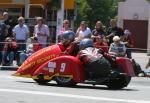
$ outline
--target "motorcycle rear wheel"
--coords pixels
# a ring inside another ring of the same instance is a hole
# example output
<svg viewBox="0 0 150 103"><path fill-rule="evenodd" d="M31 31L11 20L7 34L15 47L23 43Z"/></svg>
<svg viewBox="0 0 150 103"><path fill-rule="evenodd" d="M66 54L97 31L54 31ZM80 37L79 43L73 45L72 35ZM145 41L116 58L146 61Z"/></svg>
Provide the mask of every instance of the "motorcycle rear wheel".
<svg viewBox="0 0 150 103"><path fill-rule="evenodd" d="M123 75L121 75L117 78L110 79L110 81L107 86L108 86L109 89L121 89L125 87L130 83L131 77L132 76Z"/></svg>

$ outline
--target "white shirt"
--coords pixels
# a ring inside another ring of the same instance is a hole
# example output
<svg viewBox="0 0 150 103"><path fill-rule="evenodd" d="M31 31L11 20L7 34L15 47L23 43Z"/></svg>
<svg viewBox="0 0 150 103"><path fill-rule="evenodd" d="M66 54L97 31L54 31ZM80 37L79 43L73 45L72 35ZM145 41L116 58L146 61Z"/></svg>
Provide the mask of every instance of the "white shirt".
<svg viewBox="0 0 150 103"><path fill-rule="evenodd" d="M24 24L21 28L19 25L19 24L15 26L13 30L13 33L15 33L15 39L18 40L26 40L28 35L29 31L28 27Z"/></svg>
<svg viewBox="0 0 150 103"><path fill-rule="evenodd" d="M86 30L82 31L82 29L79 33L79 37L88 38L92 37L91 36L91 32L90 28L87 27Z"/></svg>

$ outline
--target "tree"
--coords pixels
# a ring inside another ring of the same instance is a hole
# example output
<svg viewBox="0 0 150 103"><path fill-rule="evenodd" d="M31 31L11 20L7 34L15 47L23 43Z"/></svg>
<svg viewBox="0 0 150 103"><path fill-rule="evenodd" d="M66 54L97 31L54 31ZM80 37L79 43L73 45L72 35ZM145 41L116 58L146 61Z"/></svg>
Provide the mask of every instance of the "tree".
<svg viewBox="0 0 150 103"><path fill-rule="evenodd" d="M117 14L117 8L118 2L123 1L125 0L77 0L78 6L78 12L77 23L78 25L80 21L85 20L86 20L91 28L93 28L95 24L95 23L97 20L101 20L105 25L109 25L109 21L112 17L113 19Z"/></svg>

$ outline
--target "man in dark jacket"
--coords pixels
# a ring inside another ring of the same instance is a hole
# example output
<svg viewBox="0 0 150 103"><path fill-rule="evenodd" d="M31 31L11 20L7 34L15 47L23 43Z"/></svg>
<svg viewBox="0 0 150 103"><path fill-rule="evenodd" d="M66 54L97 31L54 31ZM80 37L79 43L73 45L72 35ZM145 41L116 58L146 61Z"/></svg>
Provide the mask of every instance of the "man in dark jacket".
<svg viewBox="0 0 150 103"><path fill-rule="evenodd" d="M121 39L124 34L123 29L118 27L117 26L116 20L115 19L111 19L110 24L111 27L109 27L106 34L107 34L106 38L109 40L109 44L113 43L113 37L115 36L119 36Z"/></svg>
<svg viewBox="0 0 150 103"><path fill-rule="evenodd" d="M0 64L2 60L2 51L4 43L5 40L8 32L8 30L5 24L4 23L0 23Z"/></svg>

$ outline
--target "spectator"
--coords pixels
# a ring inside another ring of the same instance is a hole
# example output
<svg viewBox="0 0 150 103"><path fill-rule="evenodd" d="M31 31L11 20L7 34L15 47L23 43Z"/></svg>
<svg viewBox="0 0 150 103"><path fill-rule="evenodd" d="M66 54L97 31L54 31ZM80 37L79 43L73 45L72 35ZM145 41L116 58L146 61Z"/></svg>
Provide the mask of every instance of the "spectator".
<svg viewBox="0 0 150 103"><path fill-rule="evenodd" d="M15 42L9 37L7 37L5 41L6 43L5 42L4 47L2 53L2 65L10 65L13 66L14 54L14 53L17 48L16 42ZM9 64L7 64L7 63L8 63Z"/></svg>
<svg viewBox="0 0 150 103"><path fill-rule="evenodd" d="M96 24L95 28L92 32L92 36L100 36L98 35L102 36L105 36L106 33L105 33L102 22L101 21L97 21Z"/></svg>
<svg viewBox="0 0 150 103"><path fill-rule="evenodd" d="M37 17L36 21L37 19L37 25L35 25L34 30L34 36L37 37L38 41L38 44L39 42L42 46L42 48L46 47L48 39L48 37L50 37L49 27L48 26L44 24L44 21L42 17Z"/></svg>
<svg viewBox="0 0 150 103"><path fill-rule="evenodd" d="M64 20L63 22L63 26L59 32L58 35L58 42L62 41L61 40L61 35L66 31L71 30L70 25L70 24L69 20Z"/></svg>
<svg viewBox="0 0 150 103"><path fill-rule="evenodd" d="M131 50L132 47L133 49L133 42L132 38L131 33L127 28L124 32L123 41L127 49L126 52L128 58L131 59L132 59Z"/></svg>
<svg viewBox="0 0 150 103"><path fill-rule="evenodd" d="M27 39L29 35L29 30L27 26L27 25L24 24L24 22L25 22L23 17L19 17L18 20L18 25L15 26L13 30L13 34L15 39L19 45L19 50L21 50L21 51L26 49L26 45Z"/></svg>
<svg viewBox="0 0 150 103"><path fill-rule="evenodd" d="M105 38L102 36L95 36L94 47L97 48L101 48L104 52L108 53L108 48L109 50L108 45L106 41L105 43L103 39Z"/></svg>
<svg viewBox="0 0 150 103"><path fill-rule="evenodd" d="M80 24L80 26L77 30L76 34L79 40L81 40L85 38L91 38L91 31L89 27L88 29L86 22L84 21L83 20Z"/></svg>
<svg viewBox="0 0 150 103"><path fill-rule="evenodd" d="M7 37L13 37L12 32L13 25L12 21L9 17L9 16L8 12L4 12L3 15L4 24L7 26L8 32Z"/></svg>
<svg viewBox="0 0 150 103"><path fill-rule="evenodd" d="M5 40L7 36L8 32L7 26L3 23L0 22L0 64L2 60L2 52L4 44L3 43Z"/></svg>
<svg viewBox="0 0 150 103"><path fill-rule="evenodd" d="M126 48L123 42L121 42L119 36L114 36L113 39L114 43L111 43L109 50L109 54L114 55L118 57L125 57L126 53Z"/></svg>
<svg viewBox="0 0 150 103"><path fill-rule="evenodd" d="M31 37L31 41L32 43L28 45L26 51L25 52L21 52L20 55L20 59L18 65L20 65L31 55L35 52L41 49L42 48L40 44L37 42L37 38L35 37Z"/></svg>
<svg viewBox="0 0 150 103"><path fill-rule="evenodd" d="M122 29L122 28L117 27L117 24L115 19L111 19L110 24L111 27L109 27L106 34L107 34L106 38L108 39L110 45L113 41L113 37L115 36L119 36L121 39L124 34L123 30Z"/></svg>
<svg viewBox="0 0 150 103"><path fill-rule="evenodd" d="M150 65L150 57L149 60L146 66L146 68L147 70Z"/></svg>

